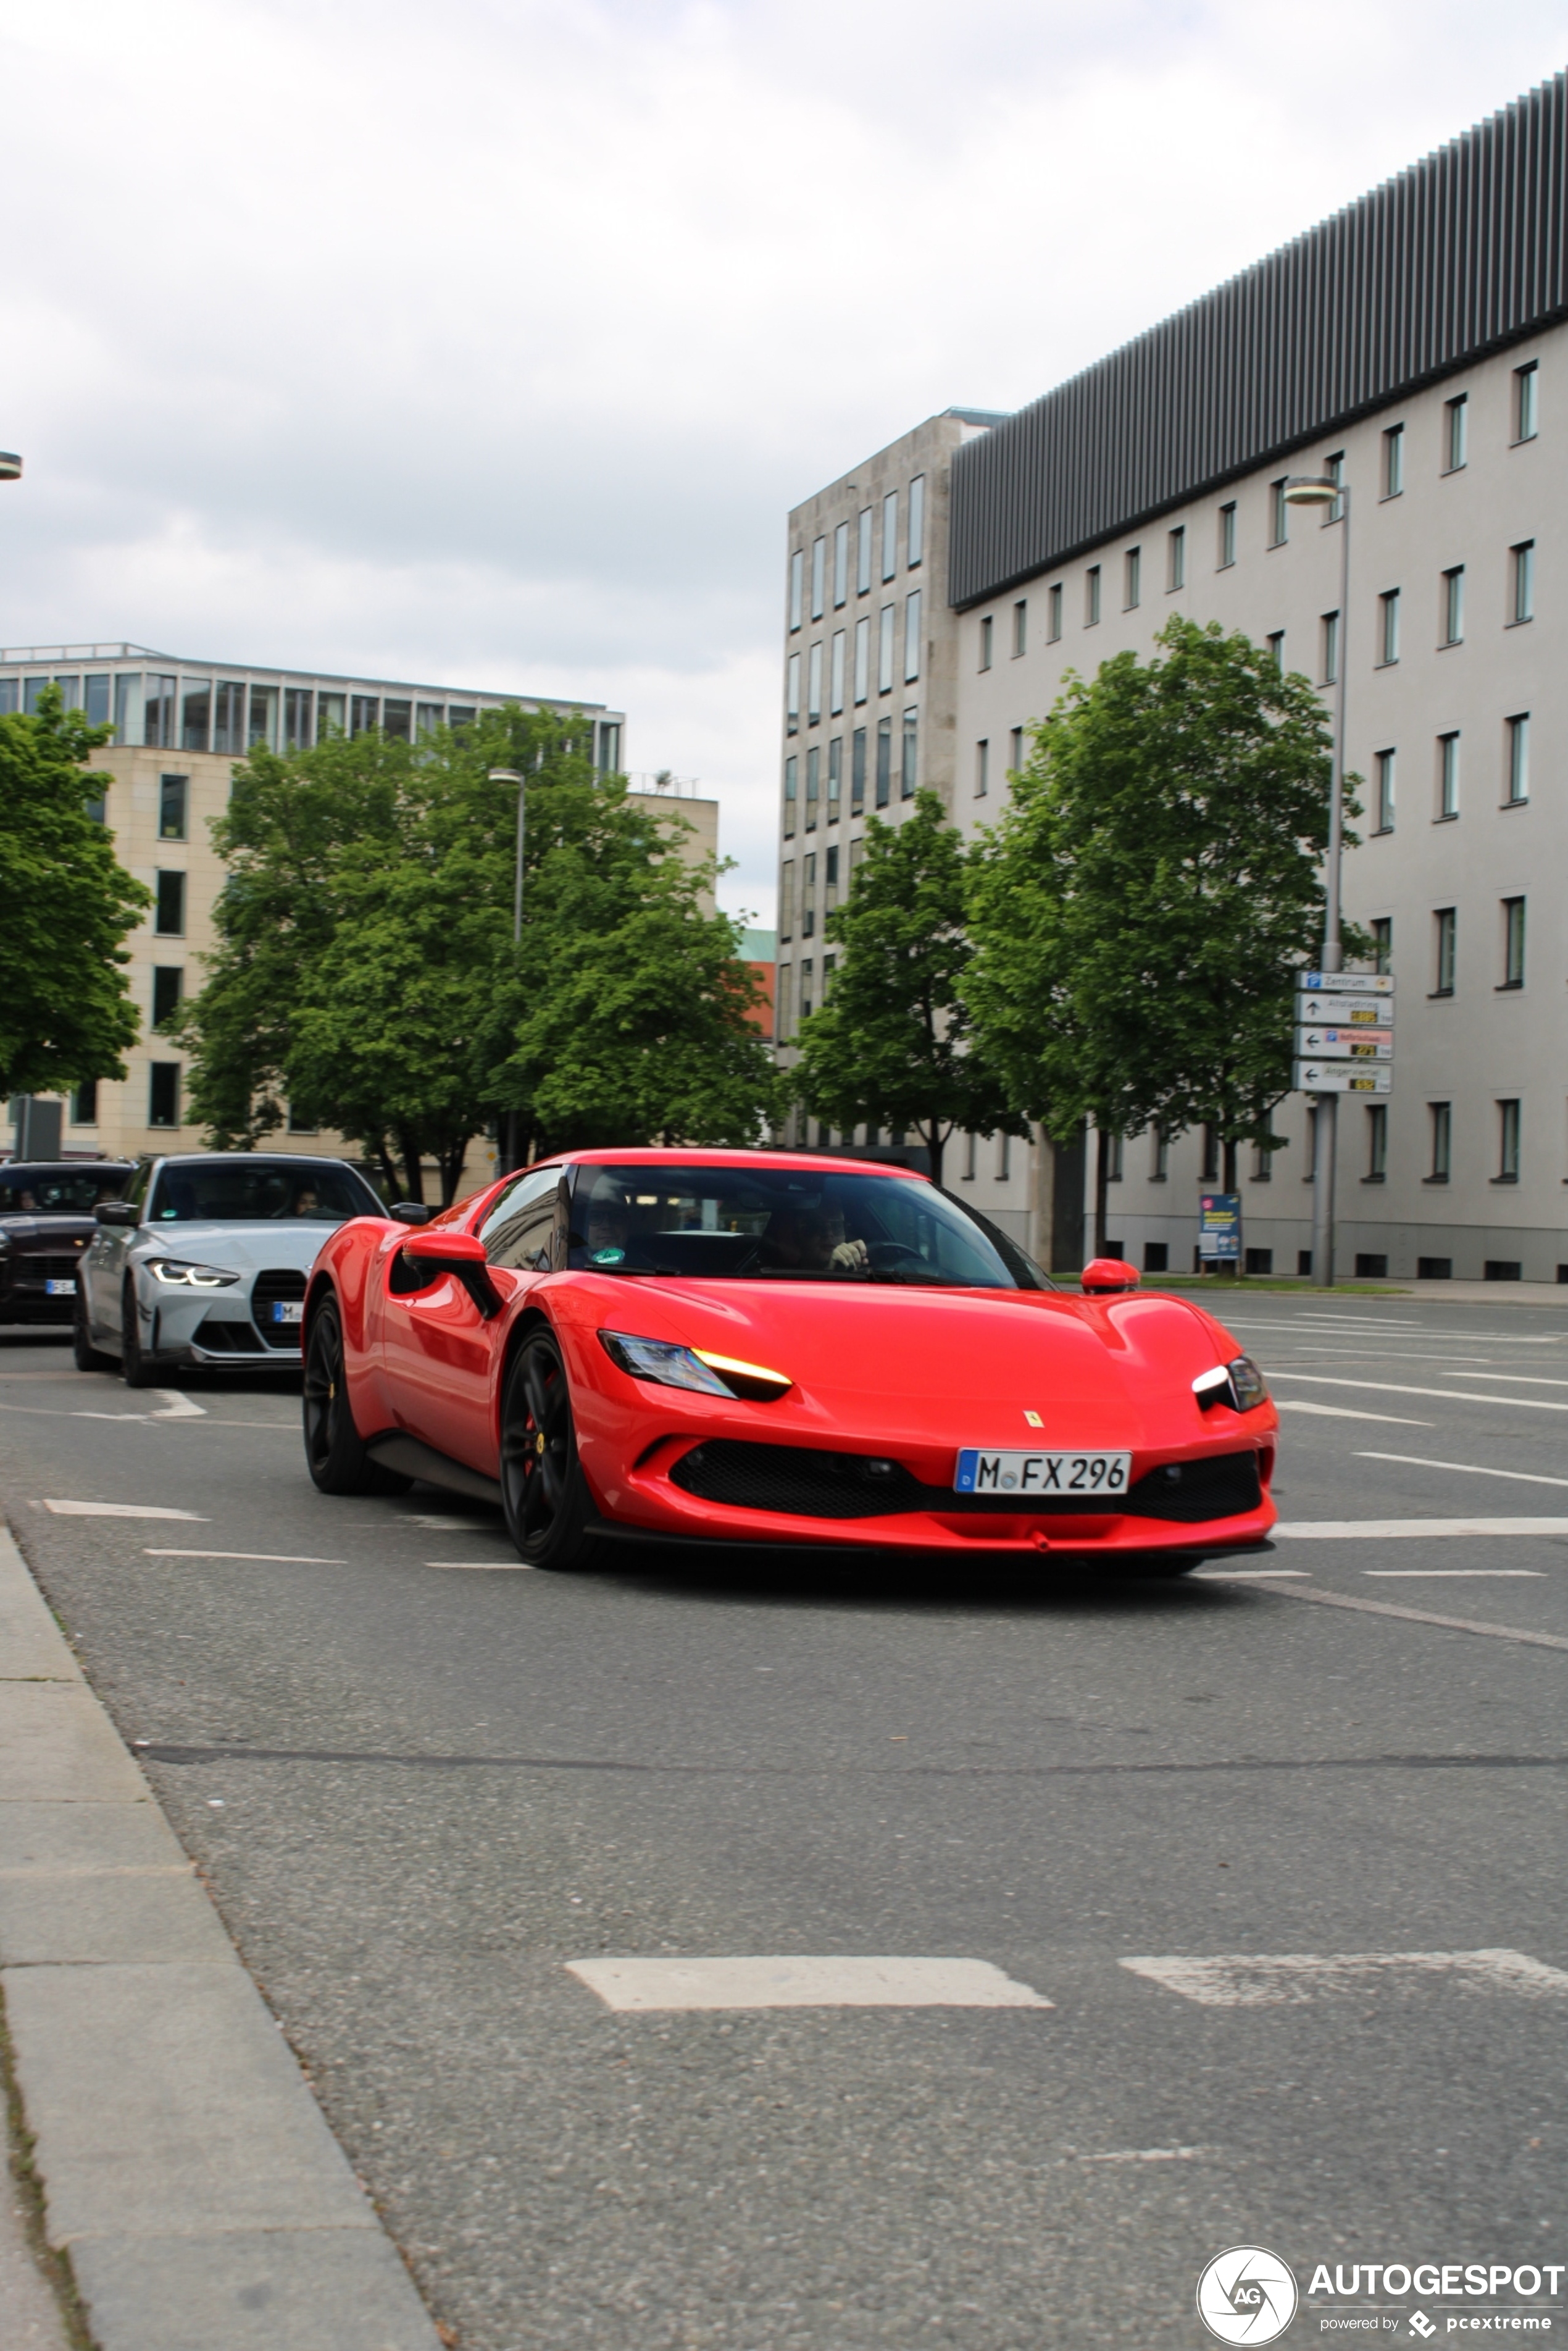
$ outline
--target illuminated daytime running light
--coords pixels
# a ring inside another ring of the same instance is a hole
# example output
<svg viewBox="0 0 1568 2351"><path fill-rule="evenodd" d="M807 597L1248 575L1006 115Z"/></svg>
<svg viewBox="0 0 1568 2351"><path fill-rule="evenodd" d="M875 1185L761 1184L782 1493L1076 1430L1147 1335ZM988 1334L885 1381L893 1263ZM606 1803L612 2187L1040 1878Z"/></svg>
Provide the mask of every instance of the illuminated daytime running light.
<svg viewBox="0 0 1568 2351"><path fill-rule="evenodd" d="M166 1286L180 1286L204 1289L233 1286L241 1279L237 1273L197 1263L169 1259L150 1260L149 1269L159 1282Z"/></svg>
<svg viewBox="0 0 1568 2351"><path fill-rule="evenodd" d="M789 1376L708 1352L635 1335L601 1330L598 1334L602 1346L617 1367L636 1379L710 1395L763 1400L783 1394L792 1384Z"/></svg>

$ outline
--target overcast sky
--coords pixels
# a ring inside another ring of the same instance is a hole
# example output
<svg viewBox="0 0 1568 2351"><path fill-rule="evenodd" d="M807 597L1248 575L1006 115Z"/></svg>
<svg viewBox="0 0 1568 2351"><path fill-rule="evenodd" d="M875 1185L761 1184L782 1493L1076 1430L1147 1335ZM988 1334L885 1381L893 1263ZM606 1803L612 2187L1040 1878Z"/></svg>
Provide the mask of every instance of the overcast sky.
<svg viewBox="0 0 1568 2351"><path fill-rule="evenodd" d="M127 638L175 653L595 698L628 710L630 764L697 777L722 799L723 846L741 862L725 900L769 919L785 517L789 506L936 409L1018 406L1568 63L1568 1L1516 0L1499 16L1469 1L992 0L984 7L873 0L1 0L0 445L24 452L26 480L0 493L0 643Z"/></svg>

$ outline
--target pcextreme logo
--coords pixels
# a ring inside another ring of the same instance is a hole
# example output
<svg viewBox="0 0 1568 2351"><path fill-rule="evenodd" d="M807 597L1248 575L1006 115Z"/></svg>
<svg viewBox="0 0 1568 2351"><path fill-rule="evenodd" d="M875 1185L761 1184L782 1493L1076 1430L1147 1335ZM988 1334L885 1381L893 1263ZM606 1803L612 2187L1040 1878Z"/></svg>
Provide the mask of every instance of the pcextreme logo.
<svg viewBox="0 0 1568 2351"><path fill-rule="evenodd" d="M1229 2249L1208 2262L1198 2280L1197 2301L1198 2314L1208 2333L1226 2345L1266 2345L1274 2342L1289 2325L1297 2309L1298 2289L1293 2273L1280 2257L1263 2248L1241 2246Z"/></svg>

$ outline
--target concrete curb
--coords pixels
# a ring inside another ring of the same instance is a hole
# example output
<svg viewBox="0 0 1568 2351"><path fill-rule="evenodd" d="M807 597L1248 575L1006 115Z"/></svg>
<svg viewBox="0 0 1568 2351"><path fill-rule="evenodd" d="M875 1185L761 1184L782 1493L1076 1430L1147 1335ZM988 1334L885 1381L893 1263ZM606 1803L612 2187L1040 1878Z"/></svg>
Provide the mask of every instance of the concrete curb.
<svg viewBox="0 0 1568 2351"><path fill-rule="evenodd" d="M45 2193L48 2241L68 2254L92 2332L103 2351L441 2351L432 2322L142 1775L84 1679L9 1533L0 1526L0 1967L18 2082Z"/></svg>

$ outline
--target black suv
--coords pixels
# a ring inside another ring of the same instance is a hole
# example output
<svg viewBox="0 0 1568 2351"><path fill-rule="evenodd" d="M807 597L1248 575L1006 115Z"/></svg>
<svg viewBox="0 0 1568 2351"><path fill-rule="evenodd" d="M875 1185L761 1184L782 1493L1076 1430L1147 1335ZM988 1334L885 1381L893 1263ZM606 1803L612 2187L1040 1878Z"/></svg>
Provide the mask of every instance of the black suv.
<svg viewBox="0 0 1568 2351"><path fill-rule="evenodd" d="M133 1162L80 1160L73 1162L12 1162L0 1165L0 1324L71 1324L73 1318L78 1258L96 1230L95 1210L100 1201L119 1198L135 1170Z"/></svg>

